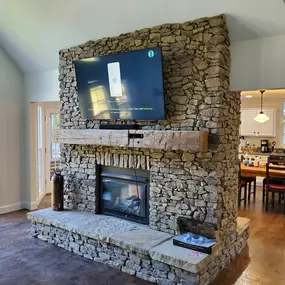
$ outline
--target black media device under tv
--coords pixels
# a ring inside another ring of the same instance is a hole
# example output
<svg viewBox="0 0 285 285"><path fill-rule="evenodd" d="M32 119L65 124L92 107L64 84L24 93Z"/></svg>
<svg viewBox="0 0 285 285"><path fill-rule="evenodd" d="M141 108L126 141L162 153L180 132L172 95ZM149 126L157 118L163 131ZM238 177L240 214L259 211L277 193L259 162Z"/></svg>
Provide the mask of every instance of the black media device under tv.
<svg viewBox="0 0 285 285"><path fill-rule="evenodd" d="M161 48L153 48L136 51L126 52L116 54L108 55L74 61L79 97L80 110L82 118L88 119L125 120L163 120L165 117L162 66L162 57Z"/></svg>
<svg viewBox="0 0 285 285"><path fill-rule="evenodd" d="M115 130L113 129L122 130L137 130L141 129L141 126L136 124L100 124L99 127L99 129L110 129Z"/></svg>

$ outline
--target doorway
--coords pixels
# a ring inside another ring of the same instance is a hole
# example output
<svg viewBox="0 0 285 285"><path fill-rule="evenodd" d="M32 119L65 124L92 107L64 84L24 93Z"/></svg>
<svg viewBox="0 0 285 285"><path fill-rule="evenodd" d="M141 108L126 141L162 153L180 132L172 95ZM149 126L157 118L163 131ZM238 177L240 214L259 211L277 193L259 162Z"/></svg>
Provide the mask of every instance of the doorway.
<svg viewBox="0 0 285 285"><path fill-rule="evenodd" d="M270 90L265 90L245 91L241 92L241 112L240 139L239 156L241 163L241 175L248 181L249 177L257 181L256 195L248 193L252 192L254 183L243 183L242 192L242 196L245 197L244 192L247 192L247 198L241 204L240 214L248 215L246 217L253 218L249 215L260 217L276 214L283 214L284 204L284 200L282 196L280 201L278 194L271 198L269 210L265 212L266 182L267 184L266 176L271 176L282 177L282 180L285 181L285 172L281 170L271 170L267 173L267 164L278 165L279 168L284 163L283 159L285 155L285 119L285 89L272 89ZM265 115L266 119L262 120L257 118L261 111ZM276 180L276 184L284 184Z"/></svg>
<svg viewBox="0 0 285 285"><path fill-rule="evenodd" d="M44 120L44 129L43 127L44 144L45 154L44 152L45 174L45 194L50 194L52 185L51 179L55 171L59 169L60 165L60 143L53 143L52 139L59 127L60 118L59 113L59 108L47 106L43 106Z"/></svg>
<svg viewBox="0 0 285 285"><path fill-rule="evenodd" d="M60 122L60 109L59 102L43 102L39 103L33 103L35 112L34 126L32 126L35 130L35 141L31 148L31 158L34 152L34 162L36 163L35 172L30 174L34 176L32 181L35 181L34 188L31 184L32 191L37 191L37 204L38 208L45 208L50 207L50 196L52 188L52 184L51 179L53 174L60 166L60 144L53 142L53 137L59 128Z"/></svg>

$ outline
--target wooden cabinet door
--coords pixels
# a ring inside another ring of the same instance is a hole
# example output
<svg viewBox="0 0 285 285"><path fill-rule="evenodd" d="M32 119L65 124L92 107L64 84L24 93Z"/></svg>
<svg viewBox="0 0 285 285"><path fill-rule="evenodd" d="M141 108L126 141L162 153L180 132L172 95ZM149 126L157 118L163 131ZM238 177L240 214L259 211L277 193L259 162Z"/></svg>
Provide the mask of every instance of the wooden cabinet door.
<svg viewBox="0 0 285 285"><path fill-rule="evenodd" d="M259 112L255 109L242 109L241 112L241 124L240 129L241 135L246 136L255 136L257 135L256 130L256 122L254 119L258 113Z"/></svg>
<svg viewBox="0 0 285 285"><path fill-rule="evenodd" d="M259 136L269 137L273 137L276 135L275 120L275 110L273 109L264 109L263 111L269 118L269 120L263 123L260 123L256 122L256 131L257 131Z"/></svg>
<svg viewBox="0 0 285 285"><path fill-rule="evenodd" d="M276 128L275 124L276 119L275 114L275 109L264 109L264 113L269 117L269 120L263 123L256 122L254 119L258 114L260 111L260 109L254 108L250 109L242 109L241 112L241 122L240 131L241 135L245 136L249 136L274 137L276 134Z"/></svg>

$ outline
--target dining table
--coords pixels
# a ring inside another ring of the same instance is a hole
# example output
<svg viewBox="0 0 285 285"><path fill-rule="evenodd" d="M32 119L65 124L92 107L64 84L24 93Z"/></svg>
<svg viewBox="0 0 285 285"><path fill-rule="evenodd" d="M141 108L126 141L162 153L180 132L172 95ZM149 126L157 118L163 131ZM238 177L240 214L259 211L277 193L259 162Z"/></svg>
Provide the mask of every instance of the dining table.
<svg viewBox="0 0 285 285"><path fill-rule="evenodd" d="M266 177L266 166L261 167L253 166L248 166L241 163L241 174L247 176L253 176ZM269 171L271 175L275 175L280 177L284 177L285 179L285 171L283 170L277 170L273 169Z"/></svg>

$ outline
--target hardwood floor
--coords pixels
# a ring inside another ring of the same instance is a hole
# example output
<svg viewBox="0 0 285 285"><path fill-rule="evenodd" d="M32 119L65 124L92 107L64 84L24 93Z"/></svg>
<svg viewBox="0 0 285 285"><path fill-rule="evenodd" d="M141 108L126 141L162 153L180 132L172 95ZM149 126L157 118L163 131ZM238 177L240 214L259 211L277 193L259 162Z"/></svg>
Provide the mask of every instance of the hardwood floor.
<svg viewBox="0 0 285 285"><path fill-rule="evenodd" d="M274 212L270 207L268 213L263 210L261 197L262 197L261 187L257 189L257 198L255 202L252 201L246 208L241 207L239 211L239 216L246 217L251 219L250 230L250 237L248 243L248 247L245 248L242 253L229 268L224 270L213 283L213 285L229 285L233 284L240 285L285 285L285 215L282 214L283 206L278 205L276 200Z"/></svg>
<svg viewBox="0 0 285 285"><path fill-rule="evenodd" d="M44 196L40 203L38 207L38 209L43 209L51 207L51 194L48 194Z"/></svg>

